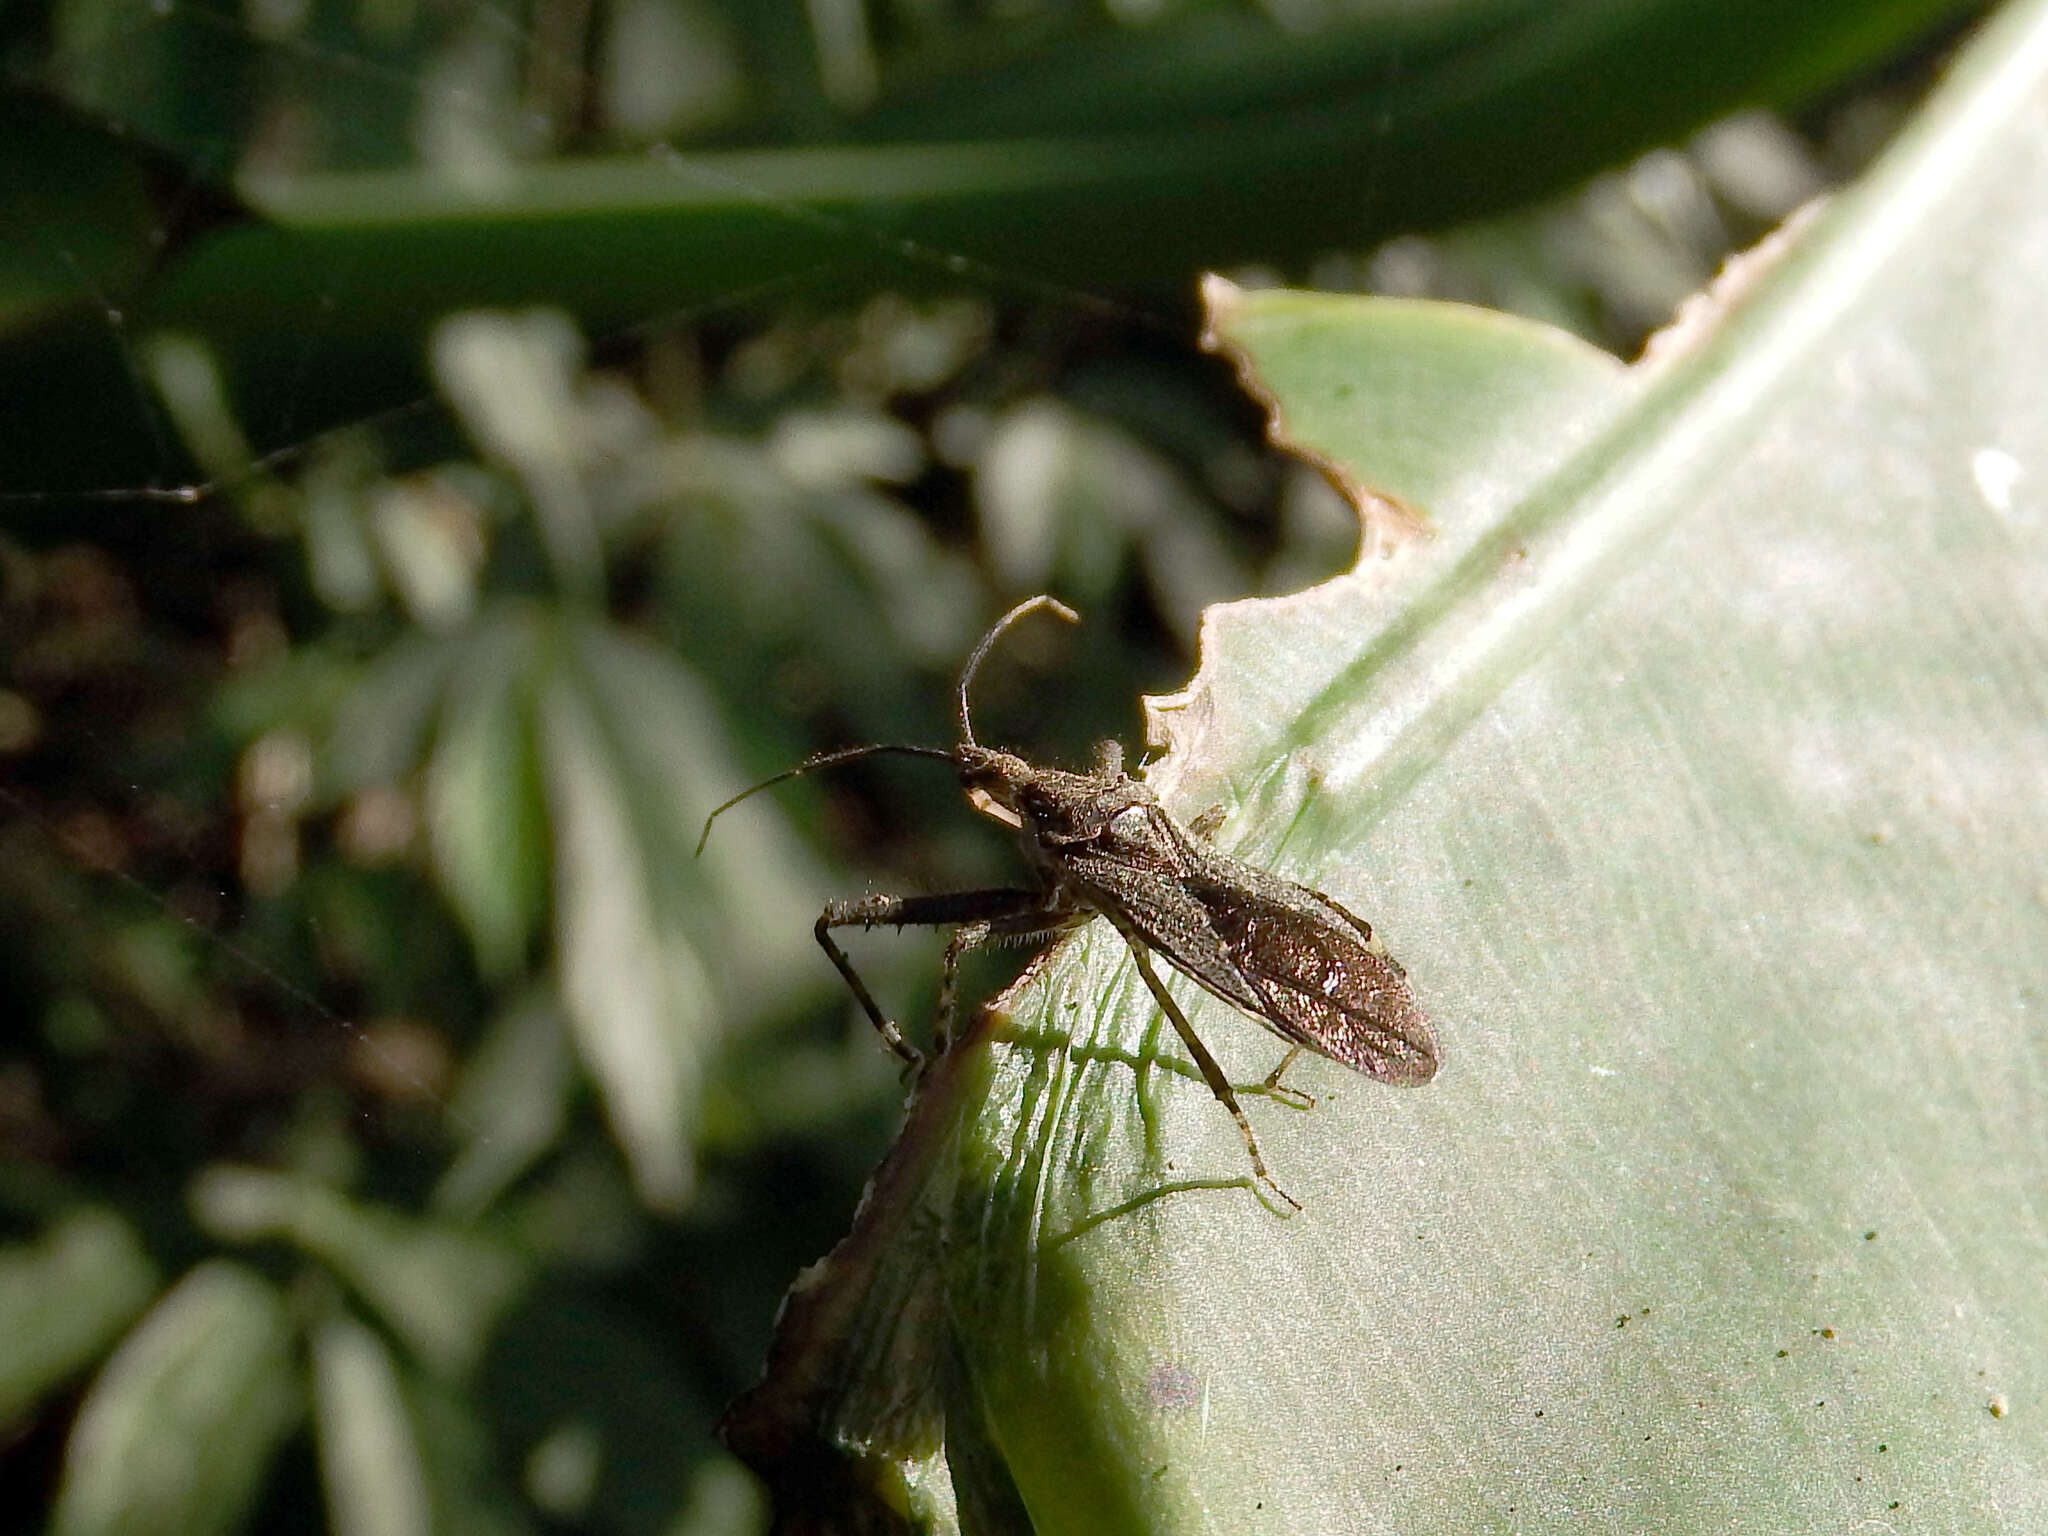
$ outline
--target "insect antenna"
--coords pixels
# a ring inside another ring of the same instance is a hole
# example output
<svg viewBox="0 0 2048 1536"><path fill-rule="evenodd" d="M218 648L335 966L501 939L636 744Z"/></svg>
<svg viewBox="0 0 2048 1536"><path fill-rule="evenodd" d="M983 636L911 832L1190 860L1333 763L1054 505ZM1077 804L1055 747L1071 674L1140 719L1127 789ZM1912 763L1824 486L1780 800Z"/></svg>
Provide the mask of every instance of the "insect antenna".
<svg viewBox="0 0 2048 1536"><path fill-rule="evenodd" d="M701 856L716 818L742 801L783 781L860 758L885 754L916 756L957 763L957 756L952 750L904 744L874 744L834 750L818 754L756 783L717 806L707 816L696 850L696 855Z"/></svg>
<svg viewBox="0 0 2048 1536"><path fill-rule="evenodd" d="M1051 611L1068 623L1079 623L1079 616L1075 611L1050 595L1040 594L1016 605L997 620L977 645L963 669L958 688L958 714L963 746L977 747L970 724L969 689L978 668L997 640L1018 621L1041 609Z"/></svg>
<svg viewBox="0 0 2048 1536"><path fill-rule="evenodd" d="M716 818L742 801L781 782L856 759L883 754L917 756L959 764L959 754L953 750L904 744L872 744L820 753L756 783L713 809L707 817L695 853L700 857ZM969 720L969 687L980 664L1003 633L1022 618L1042 609L1052 611L1067 622L1078 623L1078 613L1053 597L1042 594L1019 603L998 619L977 645L963 669L958 690L960 724L964 746L976 747Z"/></svg>

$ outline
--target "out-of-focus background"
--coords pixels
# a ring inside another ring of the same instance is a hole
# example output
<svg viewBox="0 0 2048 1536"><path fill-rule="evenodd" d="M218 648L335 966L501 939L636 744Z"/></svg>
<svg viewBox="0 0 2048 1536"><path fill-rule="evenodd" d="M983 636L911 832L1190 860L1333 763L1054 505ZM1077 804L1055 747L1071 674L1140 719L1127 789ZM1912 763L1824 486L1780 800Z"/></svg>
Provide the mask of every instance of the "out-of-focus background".
<svg viewBox="0 0 2048 1536"><path fill-rule="evenodd" d="M839 1236L898 1112L898 1076L809 937L825 897L1004 880L1009 853L929 764L867 763L750 801L693 857L710 806L812 750L863 741L950 741L950 680L987 619L1019 595L1056 590L1087 622L1021 632L983 679L981 733L1075 762L1103 735L1137 743L1137 695L1183 682L1205 604L1310 584L1350 564L1357 524L1325 484L1264 446L1261 416L1195 343L1195 275L1463 299L1541 316L1628 356L1719 263L1882 148L1976 8L1931 0L1778 6L1504 0L1093 6L537 0L533 5L56 0L0 19L0 850L0 1530L749 1532L767 1518L750 1478L709 1437L720 1406L755 1377L780 1291ZM859 964L915 1035L927 1024L937 941L910 935L860 944Z"/></svg>

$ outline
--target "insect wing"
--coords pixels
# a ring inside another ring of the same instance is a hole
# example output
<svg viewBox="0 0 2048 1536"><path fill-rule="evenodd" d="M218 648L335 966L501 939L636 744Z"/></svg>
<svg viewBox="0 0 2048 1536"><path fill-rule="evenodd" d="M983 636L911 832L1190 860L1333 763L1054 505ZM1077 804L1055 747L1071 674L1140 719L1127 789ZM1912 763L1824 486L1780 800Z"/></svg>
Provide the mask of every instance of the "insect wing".
<svg viewBox="0 0 2048 1536"><path fill-rule="evenodd" d="M1069 853L1066 871L1084 887L1087 904L1118 912L1129 929L1184 974L1218 997L1259 1019L1281 1037L1387 1083L1410 1085L1429 1081L1439 1065L1434 1035L1406 982L1405 973L1372 935L1371 927L1325 896L1195 843L1160 810L1121 817L1110 847Z"/></svg>
<svg viewBox="0 0 2048 1536"><path fill-rule="evenodd" d="M1188 894L1201 905L1218 940L1239 973L1269 1005L1259 1014L1284 1037L1383 1082L1410 1086L1428 1081L1438 1069L1438 1052L1432 1028L1413 997L1404 973L1364 923L1329 898L1255 868L1210 853L1206 862L1214 868L1187 881Z"/></svg>

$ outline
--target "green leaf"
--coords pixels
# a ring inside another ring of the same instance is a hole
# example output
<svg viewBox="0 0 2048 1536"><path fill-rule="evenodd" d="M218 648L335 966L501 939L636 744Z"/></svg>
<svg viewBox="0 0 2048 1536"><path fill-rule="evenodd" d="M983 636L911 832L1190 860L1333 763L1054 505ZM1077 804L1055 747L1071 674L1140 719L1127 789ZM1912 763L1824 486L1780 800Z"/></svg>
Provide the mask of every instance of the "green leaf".
<svg viewBox="0 0 2048 1536"><path fill-rule="evenodd" d="M437 383L486 457L518 474L560 591L585 605L598 597L603 581L603 557L595 512L584 478L589 455L585 415L575 397L576 381L585 363L583 339L568 317L549 308L514 315L480 312L454 314L436 325L431 345Z"/></svg>
<svg viewBox="0 0 2048 1536"><path fill-rule="evenodd" d="M710 692L676 659L620 630L592 624L572 627L569 638L589 702L615 751L643 844L660 872L660 895L698 938L736 1020L750 1019L786 1006L820 979L809 966L816 953L808 934L792 929L787 916L813 905L822 877L771 801L750 801L718 819L716 834L698 850L706 814L744 782Z"/></svg>
<svg viewBox="0 0 2048 1536"><path fill-rule="evenodd" d="M44 1394L94 1362L149 1301L158 1284L154 1265L127 1223L107 1209L87 1208L73 1211L51 1225L36 1242L0 1248L0 1317L8 1321L0 1333L0 1426L12 1424Z"/></svg>
<svg viewBox="0 0 2048 1536"><path fill-rule="evenodd" d="M466 1137L462 1152L435 1187L434 1204L438 1211L459 1218L474 1218L530 1166L555 1146L565 1125L572 1070L565 1038L565 1022L553 996L535 989L519 997L492 1022L487 1033L465 1059L461 1080L449 1104L449 1121Z"/></svg>
<svg viewBox="0 0 2048 1536"><path fill-rule="evenodd" d="M626 1154L640 1196L656 1209L679 1210L693 1185L692 1136L703 1069L716 1021L708 977L686 932L673 919L669 878L658 843L648 837L635 781L588 693L566 667L550 680L540 698L544 764L555 832L555 907L563 1002L579 1052L600 1091L614 1137Z"/></svg>
<svg viewBox="0 0 2048 1536"><path fill-rule="evenodd" d="M292 1334L282 1298L267 1281L236 1264L213 1260L193 1270L161 1299L110 1359L87 1394L72 1432L51 1529L55 1536L201 1536L236 1531L257 1492L272 1453L300 1414L300 1396L291 1354Z"/></svg>
<svg viewBox="0 0 2048 1536"><path fill-rule="evenodd" d="M409 1219L389 1210L357 1204L313 1181L257 1169L216 1164L195 1179L190 1200L198 1223L220 1241L246 1243L283 1239L318 1260L339 1276L426 1365L450 1378L460 1378L476 1363L502 1316L527 1286L530 1265L508 1245L474 1228Z"/></svg>
<svg viewBox="0 0 2048 1536"><path fill-rule="evenodd" d="M705 1063L734 1029L814 985L818 977L789 963L804 941L785 918L803 907L805 861L770 806L753 805L724 822L701 860L695 853L703 816L736 779L708 697L674 659L599 623L564 624L563 663L550 674L540 701L543 765L553 818L556 940L563 1005L579 1053L601 1093L614 1137L626 1155L640 1196L656 1209L679 1209L693 1181L692 1155Z"/></svg>
<svg viewBox="0 0 2048 1536"><path fill-rule="evenodd" d="M439 637L413 636L394 644L348 696L337 712L334 728L319 757L328 786L335 791L354 791L392 786L413 770L426 747L447 682L461 655L460 641Z"/></svg>
<svg viewBox="0 0 2048 1536"><path fill-rule="evenodd" d="M874 112L830 125L811 143L501 165L484 192L444 168L248 178L240 189L266 220L221 234L193 253L152 292L152 322L236 335L243 356L283 325L318 326L325 346L425 322L424 295L435 309L561 302L597 331L678 302L758 288L951 285L961 268L863 235L877 229L914 232L918 251L959 253L1004 272L1095 287L1171 282L1205 264L1294 257L1512 207L1747 104L1791 104L1961 10L1954 0L1836 0L1789 7L1762 0L1666 0L1618 7L1604 0L1510 7L1484 2L1430 7L1430 35L1419 40L1411 7L1386 7L1297 29L1241 14L1117 32L1106 47L1082 47L1019 63L973 47L949 74ZM1600 103L1601 110L1559 111L1565 102Z"/></svg>
<svg viewBox="0 0 2048 1536"><path fill-rule="evenodd" d="M321 1324L311 1335L321 1463L331 1526L337 1536L399 1536L431 1532L454 1536L512 1536L532 1528L497 1474L490 1436L477 1416L475 1399L431 1378L408 1372L375 1331L342 1313Z"/></svg>
<svg viewBox="0 0 2048 1536"><path fill-rule="evenodd" d="M1428 1087L1396 1092L1308 1058L1289 1077L1320 1100L1310 1114L1248 1100L1269 1164L1307 1209L1284 1221L1252 1197L1242 1148L1103 924L1061 946L929 1076L851 1240L792 1298L768 1385L738 1411L736 1443L785 1473L773 1445L829 1443L922 1528L949 1529L944 1471L958 1446L993 1443L1037 1532L1391 1530L2033 1529L2048 1521L2048 1327L2034 1189L2043 1157L2045 906L2048 522L2037 473L2048 432L2038 353L2038 270L2048 242L2048 5L2003 14L1869 180L1745 271L1625 381L1564 365L1557 444L1525 433L1506 343L1476 348L1467 315L1328 310L1335 337L1400 329L1418 377L1467 368L1475 381L1449 461L1352 432L1339 400L1274 382L1292 431L1342 456L1358 483L1413 476L1440 532L1300 597L1213 611L1195 684L1154 714L1170 753L1151 780L1183 818L1223 805L1218 845L1330 892L1379 927L1436 1018L1446 1064ZM1227 328L1272 380L1312 377L1302 299L1254 300ZM1257 1082L1280 1051L1251 1021L1177 983L1195 1024L1237 1082ZM1473 447L1499 406L1502 441Z"/></svg>
<svg viewBox="0 0 2048 1536"><path fill-rule="evenodd" d="M420 1452L415 1441L394 1361L378 1335L351 1318L337 1315L313 1330L311 1356L322 1477L331 1527L337 1536L428 1536L433 1524Z"/></svg>
<svg viewBox="0 0 2048 1536"><path fill-rule="evenodd" d="M1505 489L1526 486L1567 457L1633 390L1627 371L1609 354L1555 329L1498 312L1439 303L1374 300L1278 290L1249 300L1231 285L1213 277L1204 284L1210 322L1206 342L1235 361L1245 386L1268 406L1274 439L1319 463L1355 491L1393 499L1418 512L1440 540L1432 553L1463 541L1498 508Z"/></svg>
<svg viewBox="0 0 2048 1536"><path fill-rule="evenodd" d="M1515 207L1745 106L1788 107L1879 63L1970 8L1968 0L1544 0L1263 7L1192 5L1136 23L1084 7L908 26L877 62L879 100L818 101L819 58L810 40L779 46L746 94L766 109L808 100L785 120L718 126L718 144L537 160L524 103L443 88L460 56L431 28L400 50L387 32L338 30L322 39L328 56L424 86L379 97L342 86L355 72L296 69L293 38L228 37L198 10L156 15L140 0L68 7L99 19L52 62L67 97L202 167L252 166L237 193L261 218L205 231L135 290L110 295L140 328L189 331L215 344L258 448L303 437L308 421L346 419L415 387L429 327L449 309L559 304L600 336L681 304L781 303L789 294L989 283L1028 299L1052 285L1179 294L1193 271L1226 263L1292 261ZM23 443L79 445L74 425L127 404L95 294L86 325L0 353L0 376L21 385ZM473 133L521 125L479 178L468 164L405 165L425 112L456 112ZM264 144L223 144L233 122L271 122L287 113L352 163L298 175ZM160 452L136 419L93 438L103 484L139 483L160 468ZM226 46L249 51L248 69L192 69L190 58Z"/></svg>
<svg viewBox="0 0 2048 1536"><path fill-rule="evenodd" d="M507 1051L539 1075L515 1093L494 1064L470 1109L503 1133L474 1137L470 1155L440 1197L453 1209L475 1209L517 1174L554 1133L563 1106L556 1062L536 1033L565 1022L644 1200L674 1210L688 1197L704 1061L733 1031L780 1008L824 979L793 963L806 941L784 918L810 904L818 883L803 852L770 802L736 808L701 859L695 849L705 814L740 780L709 694L674 658L599 621L553 617L531 604L501 604L454 637L405 645L368 677L340 713L333 743L338 785L365 786L402 777L438 718L425 773L424 803L435 871L489 974L509 975L526 956L535 926L552 906L562 1009L520 1010Z"/></svg>
<svg viewBox="0 0 2048 1536"><path fill-rule="evenodd" d="M502 1448L493 1435L495 1420L486 1420L486 1404L475 1394L427 1376L415 1374L404 1380L412 1422L433 1500L435 1532L455 1536L518 1536L535 1528L525 1507L507 1484L507 1472L502 1465Z"/></svg>
<svg viewBox="0 0 2048 1536"><path fill-rule="evenodd" d="M537 641L531 617L516 609L487 617L463 640L461 656L442 698L439 724L426 768L423 801L427 831L439 882L467 928L484 974L497 978L513 973L523 961L543 909L547 875L546 818L533 732L530 691Z"/></svg>

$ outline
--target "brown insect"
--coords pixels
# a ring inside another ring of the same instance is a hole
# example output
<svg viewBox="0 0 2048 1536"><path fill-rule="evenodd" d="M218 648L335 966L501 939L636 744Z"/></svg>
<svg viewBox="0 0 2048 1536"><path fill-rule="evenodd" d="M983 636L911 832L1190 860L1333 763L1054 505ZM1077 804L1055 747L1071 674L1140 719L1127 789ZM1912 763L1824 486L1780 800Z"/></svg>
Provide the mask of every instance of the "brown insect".
<svg viewBox="0 0 2048 1536"><path fill-rule="evenodd" d="M995 643L1015 622L1042 609L1077 623L1074 611L1043 594L1013 607L981 638L957 685L961 743L952 749L881 743L819 754L734 796L707 816L704 837L721 812L774 783L866 756L895 753L937 759L953 765L973 807L1015 831L1032 879L1024 886L907 897L876 895L828 904L815 925L818 940L889 1047L913 1067L924 1060L877 1003L830 932L837 927L931 926L957 929L943 956L936 1045L943 1052L950 1036L960 957L980 945L1051 936L1100 915L1123 935L1141 977L1187 1048L1207 1085L1238 1126L1257 1180L1289 1206L1301 1208L1269 1175L1237 1093L1154 970L1152 954L1279 1035L1291 1048L1260 1090L1305 1108L1313 1102L1279 1080L1301 1050L1313 1051L1385 1083L1426 1083L1439 1066L1436 1039L1399 966L1364 921L1329 897L1218 851L1168 815L1148 786L1125 773L1119 744L1103 742L1094 769L1083 774L1045 768L975 741L968 702L973 677Z"/></svg>

